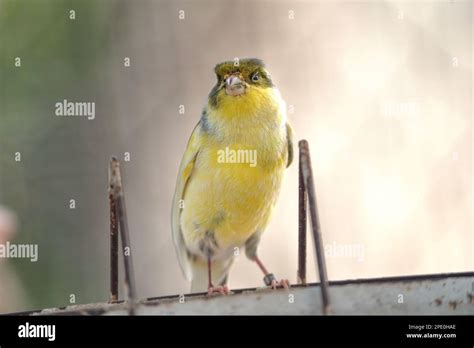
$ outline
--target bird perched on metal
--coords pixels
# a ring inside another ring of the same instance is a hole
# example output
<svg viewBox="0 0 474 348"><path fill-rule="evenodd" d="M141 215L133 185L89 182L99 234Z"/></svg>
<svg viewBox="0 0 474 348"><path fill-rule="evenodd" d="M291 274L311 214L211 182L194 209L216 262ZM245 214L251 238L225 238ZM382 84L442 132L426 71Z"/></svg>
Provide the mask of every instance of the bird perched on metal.
<svg viewBox="0 0 474 348"><path fill-rule="evenodd" d="M184 274L191 283L191 292L229 293L226 283L236 248L245 247L246 256L255 262L263 272L265 284L274 288L279 285L289 287L288 280L277 281L274 275L267 271L256 253L260 238L268 223L280 189L285 170L291 163L293 158L292 129L286 118L286 105L262 61L258 59L238 59L218 64L215 68L217 81L210 93L201 117L190 138L179 169L172 209L172 234L179 261Z"/></svg>

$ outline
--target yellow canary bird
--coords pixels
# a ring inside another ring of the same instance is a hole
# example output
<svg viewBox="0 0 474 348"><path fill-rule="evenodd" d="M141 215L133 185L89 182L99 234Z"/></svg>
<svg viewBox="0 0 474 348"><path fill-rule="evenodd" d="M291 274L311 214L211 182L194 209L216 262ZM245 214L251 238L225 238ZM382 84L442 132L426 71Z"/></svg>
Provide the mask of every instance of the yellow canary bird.
<svg viewBox="0 0 474 348"><path fill-rule="evenodd" d="M241 59L218 64L215 68L217 82L211 91L201 117L190 138L179 169L172 209L172 234L179 261L185 277L191 281L191 292L228 293L227 282L229 270L234 258L236 248L245 247L246 256L255 262L265 275L264 282L269 286L290 286L287 280L277 281L274 275L267 271L257 254L259 240L268 223L280 189L285 170L293 160L293 131L286 118L286 105L262 61L258 59Z"/></svg>

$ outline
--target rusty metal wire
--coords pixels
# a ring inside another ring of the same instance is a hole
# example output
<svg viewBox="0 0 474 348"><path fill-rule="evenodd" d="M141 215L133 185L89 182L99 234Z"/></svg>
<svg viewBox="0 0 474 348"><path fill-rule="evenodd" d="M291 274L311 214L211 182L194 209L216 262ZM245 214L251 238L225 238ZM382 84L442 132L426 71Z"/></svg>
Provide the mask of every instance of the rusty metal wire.
<svg viewBox="0 0 474 348"><path fill-rule="evenodd" d="M315 246L317 265L319 273L324 314L331 314L330 306L329 287L324 251L317 205L310 155L308 142L302 139L299 143L299 158L300 182L299 190L300 194L299 207L299 256L298 273L299 277L302 281L306 279L306 267L301 264L306 262L306 201L304 193L306 192L309 205L309 211L311 219L311 224ZM301 180L303 183L305 192L301 193Z"/></svg>
<svg viewBox="0 0 474 348"><path fill-rule="evenodd" d="M120 235L122 244L122 253L124 262L125 278L125 285L129 306L129 314L133 316L136 298L136 290L131 246L126 209L119 162L114 156L111 160L109 170L109 197L111 204L111 224L120 231ZM118 270L118 263L115 263L115 254L118 249L118 243L111 237L111 288L115 292L114 284L117 280Z"/></svg>
<svg viewBox="0 0 474 348"><path fill-rule="evenodd" d="M307 195L305 189L304 180L302 172L302 166L301 157L300 155L299 164L299 176L298 191L299 205L298 228L298 259L297 280L298 284L306 284L306 252L307 244L306 240L307 230Z"/></svg>
<svg viewBox="0 0 474 348"><path fill-rule="evenodd" d="M109 195L110 217L110 298L109 302L114 303L118 301L119 292L118 289L118 225L116 211L117 211L116 204L116 200L113 192L114 188L113 185L109 185ZM109 176L109 183L110 181L110 174Z"/></svg>

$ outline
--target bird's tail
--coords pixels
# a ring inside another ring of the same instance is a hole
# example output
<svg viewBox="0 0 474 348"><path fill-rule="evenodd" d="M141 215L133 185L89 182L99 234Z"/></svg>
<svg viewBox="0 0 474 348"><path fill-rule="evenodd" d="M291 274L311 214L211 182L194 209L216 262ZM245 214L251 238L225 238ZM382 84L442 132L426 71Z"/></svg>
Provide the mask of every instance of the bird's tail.
<svg viewBox="0 0 474 348"><path fill-rule="evenodd" d="M208 289L208 269L207 262L197 261L192 263L192 273L193 277L191 283L191 293L202 292L206 292ZM214 286L226 284L229 270L233 260L231 257L228 261L217 260L212 262L211 267L212 282Z"/></svg>

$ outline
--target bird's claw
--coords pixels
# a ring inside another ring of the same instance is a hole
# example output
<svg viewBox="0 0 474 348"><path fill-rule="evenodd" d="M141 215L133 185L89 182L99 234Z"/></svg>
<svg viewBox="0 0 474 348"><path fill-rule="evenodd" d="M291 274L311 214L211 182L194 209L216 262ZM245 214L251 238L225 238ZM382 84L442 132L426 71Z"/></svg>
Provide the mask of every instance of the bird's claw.
<svg viewBox="0 0 474 348"><path fill-rule="evenodd" d="M279 287L283 287L285 289L289 290L290 286L290 284L289 280L285 279L280 279L282 280L278 281L274 279L273 281L272 279L271 285L270 285L273 290L275 290Z"/></svg>
<svg viewBox="0 0 474 348"><path fill-rule="evenodd" d="M264 283L268 286L275 290L278 288L276 287L282 287L288 290L290 287L290 283L287 279L283 279L279 281L277 281L277 280L273 273L269 273L265 275L264 279Z"/></svg>
<svg viewBox="0 0 474 348"><path fill-rule="evenodd" d="M221 295L228 295L230 292L226 284L223 286L210 286L208 289L208 296L212 296L215 293L217 293Z"/></svg>

